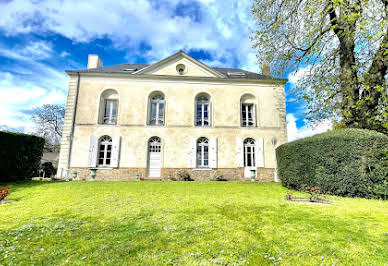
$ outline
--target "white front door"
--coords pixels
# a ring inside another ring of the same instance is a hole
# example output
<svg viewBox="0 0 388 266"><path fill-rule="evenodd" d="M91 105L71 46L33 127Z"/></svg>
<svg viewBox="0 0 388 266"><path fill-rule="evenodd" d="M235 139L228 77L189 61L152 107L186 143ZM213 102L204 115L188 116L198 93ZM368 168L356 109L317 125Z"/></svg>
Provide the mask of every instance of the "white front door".
<svg viewBox="0 0 388 266"><path fill-rule="evenodd" d="M148 161L147 176L150 177L160 177L161 169L161 142L160 138L156 137L154 137L150 139L148 146Z"/></svg>

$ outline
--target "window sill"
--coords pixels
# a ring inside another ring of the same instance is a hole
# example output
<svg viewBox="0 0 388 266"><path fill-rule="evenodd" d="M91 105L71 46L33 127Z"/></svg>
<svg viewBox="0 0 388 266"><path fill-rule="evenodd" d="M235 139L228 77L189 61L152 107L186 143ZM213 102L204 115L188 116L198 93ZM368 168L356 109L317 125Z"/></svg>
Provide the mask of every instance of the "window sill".
<svg viewBox="0 0 388 266"><path fill-rule="evenodd" d="M198 171L206 171L213 170L213 168L194 168L191 170Z"/></svg>

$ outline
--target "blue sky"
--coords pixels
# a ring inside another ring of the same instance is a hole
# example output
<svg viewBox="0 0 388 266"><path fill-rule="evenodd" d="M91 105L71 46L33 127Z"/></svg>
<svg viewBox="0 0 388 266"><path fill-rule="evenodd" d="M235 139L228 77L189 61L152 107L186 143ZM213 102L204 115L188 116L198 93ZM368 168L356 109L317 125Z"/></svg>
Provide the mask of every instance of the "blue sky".
<svg viewBox="0 0 388 266"><path fill-rule="evenodd" d="M56 1L0 0L0 110L3 115L0 118L0 128L10 128L28 132L34 130L29 116L33 108L46 103L57 104L64 104L66 100L68 79L64 70L86 68L88 54L95 53L101 57L105 66L128 62L135 63L153 63L181 50L210 66L229 67L236 67L260 73L261 66L257 61L249 39L254 28L250 11L251 1L225 0L221 1L211 0L200 0L196 1L182 0L80 1L74 0ZM325 123L315 128L309 128L305 123L303 113L303 105L298 103L289 93L289 89L303 72L295 73L291 70L282 76L291 80L286 86L286 100L289 140L327 130L329 126Z"/></svg>

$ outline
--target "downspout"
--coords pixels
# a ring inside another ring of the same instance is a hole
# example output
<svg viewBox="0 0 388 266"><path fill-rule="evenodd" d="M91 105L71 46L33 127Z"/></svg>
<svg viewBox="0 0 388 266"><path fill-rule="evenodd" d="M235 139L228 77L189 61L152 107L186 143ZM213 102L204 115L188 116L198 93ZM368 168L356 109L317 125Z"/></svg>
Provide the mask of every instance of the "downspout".
<svg viewBox="0 0 388 266"><path fill-rule="evenodd" d="M67 162L67 167L65 175L65 180L68 181L69 179L69 171L71 159L72 147L73 139L74 135L75 121L77 108L78 96L80 84L80 74L81 73L77 72L77 85L75 97L74 106L73 116L72 123L71 131L69 136L67 136L69 141L69 148Z"/></svg>

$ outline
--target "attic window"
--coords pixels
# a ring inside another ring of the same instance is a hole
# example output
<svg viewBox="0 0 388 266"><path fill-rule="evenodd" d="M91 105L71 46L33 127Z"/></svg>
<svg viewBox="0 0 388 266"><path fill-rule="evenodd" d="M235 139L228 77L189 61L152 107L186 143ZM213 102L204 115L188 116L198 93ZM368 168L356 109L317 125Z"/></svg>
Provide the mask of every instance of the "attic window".
<svg viewBox="0 0 388 266"><path fill-rule="evenodd" d="M243 72L228 72L227 74L230 76L244 76L247 74Z"/></svg>
<svg viewBox="0 0 388 266"><path fill-rule="evenodd" d="M138 69L136 68L126 68L128 69L123 69L123 71L135 71Z"/></svg>
<svg viewBox="0 0 388 266"><path fill-rule="evenodd" d="M183 64L179 64L176 66L176 70L179 75L184 75L187 71L187 69L185 65Z"/></svg>

